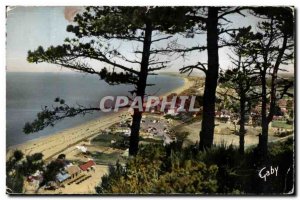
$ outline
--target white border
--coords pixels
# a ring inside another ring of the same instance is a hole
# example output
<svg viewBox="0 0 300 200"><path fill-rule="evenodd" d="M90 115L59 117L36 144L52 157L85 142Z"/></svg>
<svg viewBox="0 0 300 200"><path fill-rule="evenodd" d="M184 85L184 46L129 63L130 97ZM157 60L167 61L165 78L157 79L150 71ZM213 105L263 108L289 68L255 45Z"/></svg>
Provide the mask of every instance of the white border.
<svg viewBox="0 0 300 200"><path fill-rule="evenodd" d="M6 21L5 16L5 7L8 5L14 6L16 5L39 6L63 6L70 5L74 6L83 5L131 5L158 5L162 6L173 5L178 5L176 6L185 5L190 6L197 5L201 5L214 6L218 5L229 6L235 5L264 6L270 5L277 6L281 5L290 6L294 6L299 9L300 1L292 0L286 0L282 1L278 0L266 0L262 1L252 0L243 1L215 0L204 1L196 0L190 0L186 1L180 0L165 1L157 0L132 0L125 2L121 0L73 0L53 0L49 1L33 0L1 0L0 3L1 7L0 8L0 38L1 36L0 45L0 64L1 68L0 79L0 130L1 138L0 143L1 149L0 158L1 162L0 185L0 194L1 200L11 198L5 194L5 165L6 139L4 139L6 134L6 123L5 121L6 115L5 111L6 99L5 62L5 56L6 58L5 49L5 25ZM60 197L54 196L55 199L74 198L74 196L70 196ZM146 197L149 198L161 199L170 198L175 198L173 197ZM34 199L42 197L28 197L25 199ZM116 197L95 197L98 198L109 198L114 199ZM299 192L299 184L296 184L297 188L296 192ZM75 199L83 199L87 197L81 196ZM120 197L123 199L130 199L133 197ZM299 116L297 116L297 120L296 124L299 125ZM13 199L20 199L25 197L13 197ZM299 87L297 84L297 94L299 94ZM297 143L299 146L299 136L297 136ZM299 77L299 70L295 70L297 71L297 77ZM146 198L144 197L136 197L136 199ZM299 27L299 22L297 19L297 27ZM297 51L297 56L299 59L299 51ZM180 199L185 197L174 197ZM209 199L215 199L218 197L213 197ZM297 161L299 158L298 153L297 155ZM48 196L42 198L50 198ZM200 197L192 197L195 199ZM243 197L235 197L238 198L245 198ZM298 102L297 100L297 105L299 106ZM201 198L207 198L206 196ZM298 108L297 113L298 115Z"/></svg>

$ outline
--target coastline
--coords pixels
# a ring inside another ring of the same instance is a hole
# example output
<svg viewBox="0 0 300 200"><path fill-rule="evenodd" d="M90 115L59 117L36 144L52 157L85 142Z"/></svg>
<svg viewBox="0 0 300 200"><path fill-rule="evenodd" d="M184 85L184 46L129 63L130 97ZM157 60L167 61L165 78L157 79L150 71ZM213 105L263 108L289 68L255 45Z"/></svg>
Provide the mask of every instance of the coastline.
<svg viewBox="0 0 300 200"><path fill-rule="evenodd" d="M97 135L100 131L105 129L116 123L120 120L119 116L123 114L127 114L127 110L123 110L116 113L112 113L106 116L101 117L87 122L80 125L57 132L50 135L44 136L31 140L25 142L21 144L11 146L6 148L6 160L11 155L13 151L17 149L22 151L26 155L37 153L43 153L45 160L50 159L55 156L62 152L68 148L74 146L82 141L87 140ZM187 77L178 76L184 80L184 82L182 86L175 88L159 96L166 96L172 93L176 93L178 94L185 90L189 88L193 85L193 81L190 81Z"/></svg>

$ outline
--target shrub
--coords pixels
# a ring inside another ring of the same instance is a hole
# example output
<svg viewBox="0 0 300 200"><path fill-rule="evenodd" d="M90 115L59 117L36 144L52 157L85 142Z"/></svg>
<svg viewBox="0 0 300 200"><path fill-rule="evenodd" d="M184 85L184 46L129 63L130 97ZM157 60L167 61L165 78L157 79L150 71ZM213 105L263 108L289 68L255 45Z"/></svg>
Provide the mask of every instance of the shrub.
<svg viewBox="0 0 300 200"><path fill-rule="evenodd" d="M14 151L12 156L7 160L6 165L6 185L8 189L7 192L10 193L22 193L23 189L23 187L24 177L29 175L33 173L37 170L42 170L43 164L43 159L42 161L43 154L41 153L36 153L32 155L27 155L25 159L24 160L24 155L22 151L18 150Z"/></svg>
<svg viewBox="0 0 300 200"><path fill-rule="evenodd" d="M154 186L154 193L180 193L189 194L187 193L196 194L201 194L206 193L204 194L215 193L217 190L217 184L216 175L219 168L215 165L208 167L203 163L192 160L185 160L183 165L173 165L171 172L167 172L160 176L158 181Z"/></svg>
<svg viewBox="0 0 300 200"><path fill-rule="evenodd" d="M199 152L196 145L182 149L181 145L177 145L172 143L167 147L157 144L145 145L141 147L137 156L127 160L126 168L118 164L110 168L109 174L103 177L101 185L97 189L97 193L132 193L136 194L153 193L170 193L174 194L178 193L209 194L281 194L289 192L293 189L295 180L294 171L294 142L292 138L286 141L269 144L269 150L268 155L263 161L259 156L259 149L255 148L247 149L244 155L239 154L238 149L232 146L220 145L203 152ZM266 181L258 176L258 172L264 167L271 167L279 167L279 172L277 176L270 176Z"/></svg>
<svg viewBox="0 0 300 200"><path fill-rule="evenodd" d="M215 192L217 187L215 178L217 171L217 167L215 166L206 167L204 163L191 160L179 160L175 154L171 158L166 155L164 147L161 145L157 144L155 145L145 145L141 147L137 156L128 160L126 167L122 167L118 162L115 166L111 166L109 170L109 174L102 177L102 182L100 186L96 187L96 191L99 193L117 193L128 194L132 193L137 194L160 193L204 193ZM166 159L171 161L170 168L166 167L165 166Z"/></svg>

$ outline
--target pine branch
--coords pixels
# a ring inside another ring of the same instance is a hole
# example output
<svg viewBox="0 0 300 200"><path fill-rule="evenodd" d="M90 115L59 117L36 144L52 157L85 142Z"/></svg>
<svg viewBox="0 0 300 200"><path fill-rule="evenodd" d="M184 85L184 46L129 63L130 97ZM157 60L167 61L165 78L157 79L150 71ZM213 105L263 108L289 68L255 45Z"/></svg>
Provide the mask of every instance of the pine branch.
<svg viewBox="0 0 300 200"><path fill-rule="evenodd" d="M183 67L179 69L180 71L180 73L183 73L190 72L191 74L192 70L197 69L203 71L206 75L207 71L207 68L205 66L206 64L199 62L198 63L194 65L190 65Z"/></svg>
<svg viewBox="0 0 300 200"><path fill-rule="evenodd" d="M227 15L236 13L241 15L241 16L245 17L245 15L241 13L241 11L247 9L251 7L236 7L236 8L229 11L225 11L217 17L220 19L225 19L223 18Z"/></svg>
<svg viewBox="0 0 300 200"><path fill-rule="evenodd" d="M162 65L159 67L151 67L147 70L150 72L155 71L166 68L168 66Z"/></svg>
<svg viewBox="0 0 300 200"><path fill-rule="evenodd" d="M164 37L157 39L151 41L151 43L159 42L160 41L169 39L173 37L174 36L168 36Z"/></svg>
<svg viewBox="0 0 300 200"><path fill-rule="evenodd" d="M64 100L56 97L55 102L59 103L59 105L51 108L51 109L46 106L42 108L42 111L37 114L37 119L30 123L28 122L24 125L23 130L23 132L27 134L40 131L49 126L54 126L57 122L66 118L74 117L78 115L84 115L88 113L90 113L94 111L100 111L100 108L90 107L84 107L80 105L79 105L75 107L71 107L64 103Z"/></svg>

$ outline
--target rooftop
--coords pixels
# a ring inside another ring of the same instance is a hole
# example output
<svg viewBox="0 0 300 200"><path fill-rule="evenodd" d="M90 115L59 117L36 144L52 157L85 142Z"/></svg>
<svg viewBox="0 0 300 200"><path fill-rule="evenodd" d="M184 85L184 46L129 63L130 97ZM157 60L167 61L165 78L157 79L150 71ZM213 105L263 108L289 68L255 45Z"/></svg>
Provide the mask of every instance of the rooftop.
<svg viewBox="0 0 300 200"><path fill-rule="evenodd" d="M85 171L92 166L96 165L96 164L93 160L89 160L89 161L82 165L80 165L80 169L84 171Z"/></svg>
<svg viewBox="0 0 300 200"><path fill-rule="evenodd" d="M58 173L56 176L56 179L60 182L62 182L69 178L70 176L70 175L66 173L60 173L62 172Z"/></svg>
<svg viewBox="0 0 300 200"><path fill-rule="evenodd" d="M78 173L80 170L80 168L78 166L74 165L67 167L66 170L70 176L71 175Z"/></svg>

